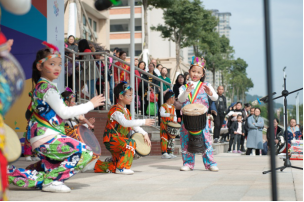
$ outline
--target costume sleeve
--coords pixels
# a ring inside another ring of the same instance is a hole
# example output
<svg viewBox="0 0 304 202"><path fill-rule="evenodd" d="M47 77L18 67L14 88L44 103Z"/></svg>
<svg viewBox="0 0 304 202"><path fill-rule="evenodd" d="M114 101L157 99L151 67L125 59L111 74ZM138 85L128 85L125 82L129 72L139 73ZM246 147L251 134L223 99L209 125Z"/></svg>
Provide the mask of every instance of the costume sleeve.
<svg viewBox="0 0 304 202"><path fill-rule="evenodd" d="M166 111L164 107L161 107L160 110L160 116L163 117L170 117L170 113L166 113Z"/></svg>
<svg viewBox="0 0 304 202"><path fill-rule="evenodd" d="M133 127L134 131L138 133L140 133L144 135L148 135L149 134L140 127L138 125L137 127Z"/></svg>
<svg viewBox="0 0 304 202"><path fill-rule="evenodd" d="M234 114L234 111L230 111L226 116L228 118Z"/></svg>
<svg viewBox="0 0 304 202"><path fill-rule="evenodd" d="M187 92L185 86L181 86L179 89L179 93L178 100L179 101L182 103L186 102L187 98L188 98L189 92Z"/></svg>
<svg viewBox="0 0 304 202"><path fill-rule="evenodd" d="M90 101L84 104L76 105L78 106L69 107L65 105L58 92L54 89L49 89L45 94L43 98L43 101L47 102L51 108L55 111L57 115L61 117L63 119L67 119L72 118L76 116L78 116L82 114L85 114L94 109L94 106L92 102L90 102Z"/></svg>
<svg viewBox="0 0 304 202"><path fill-rule="evenodd" d="M218 99L218 95L215 91L213 87L212 87L210 83L208 83L208 87L209 87L213 94L212 96L209 96L212 101L216 101Z"/></svg>
<svg viewBox="0 0 304 202"><path fill-rule="evenodd" d="M127 120L122 112L116 111L111 115L111 119L116 121L121 125L124 127L134 127L132 128L145 125L145 119L135 120Z"/></svg>

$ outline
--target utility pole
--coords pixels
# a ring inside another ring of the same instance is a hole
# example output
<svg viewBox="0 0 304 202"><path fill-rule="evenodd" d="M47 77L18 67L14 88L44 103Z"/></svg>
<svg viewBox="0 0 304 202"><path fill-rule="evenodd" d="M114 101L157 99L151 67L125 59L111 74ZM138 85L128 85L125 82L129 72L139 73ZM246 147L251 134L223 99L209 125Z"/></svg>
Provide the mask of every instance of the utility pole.
<svg viewBox="0 0 304 202"><path fill-rule="evenodd" d="M75 36L76 36L76 23L77 13L76 0L68 0L69 2L69 21L68 32L68 36L72 35Z"/></svg>
<svg viewBox="0 0 304 202"><path fill-rule="evenodd" d="M134 0L130 0L131 5L130 16L130 66L130 85L133 90L133 95L136 95L134 94L135 84L135 69L134 62L135 52L135 41L134 37L135 33L135 20L134 16L135 10L135 4ZM133 101L131 105L130 106L131 115L135 118L135 96L133 96Z"/></svg>

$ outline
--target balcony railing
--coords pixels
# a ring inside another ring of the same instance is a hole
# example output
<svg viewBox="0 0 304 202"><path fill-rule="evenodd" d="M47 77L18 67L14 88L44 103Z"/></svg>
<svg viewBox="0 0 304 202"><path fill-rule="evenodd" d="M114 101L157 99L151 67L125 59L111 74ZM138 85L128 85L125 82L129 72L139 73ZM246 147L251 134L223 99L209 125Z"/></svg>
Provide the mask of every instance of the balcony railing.
<svg viewBox="0 0 304 202"><path fill-rule="evenodd" d="M73 57L65 56L65 63L67 67L72 65L72 76L66 75L66 84L71 83L71 86L77 97L77 103L83 103L89 101L92 97L90 92L93 90L93 92L99 92L104 94L106 99L104 109L94 109L100 112L109 110L110 106L109 99L112 95L112 99L115 103L114 90L111 96L109 93L110 85L115 86L114 78L109 81L107 76L110 69L114 75L114 70L116 69L118 73L118 83L120 83L120 72L125 72L125 76L131 72L115 64L117 62L130 66L130 64L106 52L77 53L72 50L65 48L66 51L71 52ZM135 105L135 115L131 114L135 118L156 118L158 113L158 108L161 106L157 106L156 96L154 96L154 100L150 101L150 96L153 90L155 95L159 91L158 99L160 99L160 105L162 105L164 96L163 85L168 85L171 90L173 85L145 71L135 67L138 72L157 81L157 83L153 83L145 79L141 76L135 75L135 97L134 95L132 104ZM147 108L153 101L157 107L154 108L154 115L152 116L149 109L147 114L145 113ZM79 56L86 56L101 55L100 59L95 59L92 57L87 57L90 59L79 59ZM82 90L85 88L85 80L89 81L94 80L93 87L90 81L88 83L88 91ZM104 74L96 64L98 62L103 63L104 67ZM99 81L104 80L103 91L101 83L96 89L96 82L99 78ZM87 78L86 72L89 72L89 77ZM93 71L93 79L91 76Z"/></svg>

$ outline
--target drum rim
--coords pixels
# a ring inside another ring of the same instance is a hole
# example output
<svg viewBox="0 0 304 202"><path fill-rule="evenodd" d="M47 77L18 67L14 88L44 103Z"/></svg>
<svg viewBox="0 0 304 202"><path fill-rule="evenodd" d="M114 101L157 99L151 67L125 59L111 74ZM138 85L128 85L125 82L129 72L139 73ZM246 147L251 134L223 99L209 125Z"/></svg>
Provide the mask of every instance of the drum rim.
<svg viewBox="0 0 304 202"><path fill-rule="evenodd" d="M170 127L177 128L181 128L181 124L172 122L168 122L167 126ZM180 125L177 127L175 127L168 124L173 124Z"/></svg>
<svg viewBox="0 0 304 202"><path fill-rule="evenodd" d="M135 150L135 151L139 156L144 157L150 155L150 154L152 150L151 145L150 148L149 146L150 150L148 154L144 155L145 154L140 154L137 150L137 146ZM135 139L133 138L135 134L138 134L142 136L142 134L140 133L134 133L131 138L132 139L135 141Z"/></svg>

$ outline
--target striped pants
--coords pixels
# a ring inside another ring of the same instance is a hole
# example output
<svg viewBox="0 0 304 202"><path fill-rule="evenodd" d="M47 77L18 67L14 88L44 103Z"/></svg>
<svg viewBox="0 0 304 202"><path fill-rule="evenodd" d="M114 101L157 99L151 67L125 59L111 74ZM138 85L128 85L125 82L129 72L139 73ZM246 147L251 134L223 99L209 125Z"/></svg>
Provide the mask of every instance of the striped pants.
<svg viewBox="0 0 304 202"><path fill-rule="evenodd" d="M182 126L180 134L180 137L182 153L183 165L186 166L191 167L189 168L194 169L195 163L195 154L190 153L187 151L188 147L189 137L189 133L185 128L183 122L181 124ZM203 162L205 166L206 169L209 169L211 165L212 166L217 166L216 162L213 159L213 152L212 143L208 129L208 127L206 127L201 133L202 136L206 147L206 151L202 156Z"/></svg>

